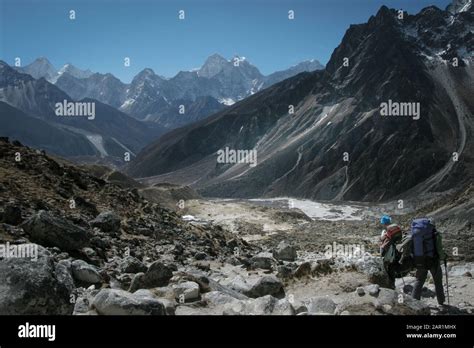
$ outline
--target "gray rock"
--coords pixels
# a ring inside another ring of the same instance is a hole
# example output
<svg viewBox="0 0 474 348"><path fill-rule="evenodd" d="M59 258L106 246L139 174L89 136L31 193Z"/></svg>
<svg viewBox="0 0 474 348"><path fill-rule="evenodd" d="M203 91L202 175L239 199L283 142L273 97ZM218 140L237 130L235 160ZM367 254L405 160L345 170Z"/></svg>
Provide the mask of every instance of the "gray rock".
<svg viewBox="0 0 474 348"><path fill-rule="evenodd" d="M113 212L111 211L106 211L108 212L103 212L99 214L96 218L90 221L90 225L93 227L97 227L101 229L102 231L107 232L118 232L120 228L121 224L121 220L119 216Z"/></svg>
<svg viewBox="0 0 474 348"><path fill-rule="evenodd" d="M311 275L312 271L310 262L304 262L298 266L294 272L294 277L299 278L309 276Z"/></svg>
<svg viewBox="0 0 474 348"><path fill-rule="evenodd" d="M25 258L6 258L0 261L0 313L3 315L70 315L73 311L74 305L70 303L70 279L63 273L64 269L61 269L59 276L56 272L56 268L51 255L46 249L38 245L29 244L37 249L37 259Z"/></svg>
<svg viewBox="0 0 474 348"><path fill-rule="evenodd" d="M455 265L450 267L448 266L449 271L448 272L449 276L457 277L458 276L468 276L474 274L474 262L467 262L467 263ZM443 273L444 271L444 266L443 268Z"/></svg>
<svg viewBox="0 0 474 348"><path fill-rule="evenodd" d="M356 292L359 296L363 296L365 295L365 291L363 287L357 287Z"/></svg>
<svg viewBox="0 0 474 348"><path fill-rule="evenodd" d="M99 273L98 269L94 266L89 264L82 260L74 260L71 265L72 270L72 274L75 279L81 282L88 284L94 284L101 283L103 279Z"/></svg>
<svg viewBox="0 0 474 348"><path fill-rule="evenodd" d="M301 301L297 300L294 299L291 303L293 310L296 313L294 314L307 313L308 311L308 309L305 303Z"/></svg>
<svg viewBox="0 0 474 348"><path fill-rule="evenodd" d="M22 225L24 230L30 235L30 239L35 242L45 246L54 246L66 251L77 250L81 249L89 244L86 230L73 224L67 220L62 218L53 216L48 212L42 210L35 214Z"/></svg>
<svg viewBox="0 0 474 348"><path fill-rule="evenodd" d="M278 299L270 295L266 295L255 299L241 300L235 300L225 304L223 312L224 315L295 315L294 311L289 302L285 299L278 300Z"/></svg>
<svg viewBox="0 0 474 348"><path fill-rule="evenodd" d="M236 298L222 292L218 291L210 291L212 292L204 293L202 296L203 301L204 301L209 305L217 306L221 305L225 305L227 303L231 303L239 300L236 299Z"/></svg>
<svg viewBox="0 0 474 348"><path fill-rule="evenodd" d="M119 270L123 273L135 273L146 272L147 268L141 261L136 258L132 256L127 256L120 262L119 266Z"/></svg>
<svg viewBox="0 0 474 348"><path fill-rule="evenodd" d="M430 311L429 306L423 302L415 299L408 295L402 294L391 289L381 288L378 296L375 301L375 306L380 309L386 314L401 315L429 315Z"/></svg>
<svg viewBox="0 0 474 348"><path fill-rule="evenodd" d="M308 314L334 314L334 313L336 309L336 305L333 300L328 297L313 297L306 301L305 302Z"/></svg>
<svg viewBox="0 0 474 348"><path fill-rule="evenodd" d="M166 293L165 288L157 288L152 291L148 289L141 289L132 294L136 298L144 298L146 299L151 298L155 298L162 302L165 307L166 314L169 315L175 315L176 306L176 302L174 300L170 300L166 298L162 298L158 295L162 292ZM162 291L155 291L159 289Z"/></svg>
<svg viewBox="0 0 474 348"><path fill-rule="evenodd" d="M257 268L271 270L276 263L276 260L274 259L272 254L267 252L263 252L253 256L250 260L250 264L252 269L259 269Z"/></svg>
<svg viewBox="0 0 474 348"><path fill-rule="evenodd" d="M273 252L273 257L278 260L287 261L292 261L296 260L297 256L297 251L295 247L284 241L282 241Z"/></svg>
<svg viewBox="0 0 474 348"><path fill-rule="evenodd" d="M206 259L208 255L206 253L202 252L197 252L194 256L195 260L202 260Z"/></svg>
<svg viewBox="0 0 474 348"><path fill-rule="evenodd" d="M272 313L274 315L295 315L296 313L291 303L285 298L281 299L279 299L275 304Z"/></svg>
<svg viewBox="0 0 474 348"><path fill-rule="evenodd" d="M176 284L174 284L173 287L175 294L176 300L180 301L183 297L184 301L188 301L197 300L199 297L199 285L196 283L191 281L187 281L182 283Z"/></svg>
<svg viewBox="0 0 474 348"><path fill-rule="evenodd" d="M72 274L71 262L68 260L60 260L55 266L55 273L57 278L59 282L65 285L70 293L71 293L75 290L75 286Z"/></svg>
<svg viewBox="0 0 474 348"><path fill-rule="evenodd" d="M22 220L21 211L20 207L12 204L8 204L5 208L3 214L3 221L7 224L14 225L18 225Z"/></svg>
<svg viewBox="0 0 474 348"><path fill-rule="evenodd" d="M376 284L382 287L390 287L390 281L387 272L384 270L381 258L379 257L365 255L356 261L355 264L356 269L360 272L366 274L370 283Z"/></svg>
<svg viewBox="0 0 474 348"><path fill-rule="evenodd" d="M380 289L379 285L375 284L373 284L366 286L365 289L369 294L371 296L377 296L380 290Z"/></svg>
<svg viewBox="0 0 474 348"><path fill-rule="evenodd" d="M284 297L284 291L282 282L276 277L272 275L268 275L266 276L260 277L247 280L240 276L235 277L231 283L230 287L235 290L242 293L247 296L252 298L256 298L268 295L271 295L275 297L280 298Z"/></svg>
<svg viewBox="0 0 474 348"><path fill-rule="evenodd" d="M209 289L212 291L218 291L224 294L232 297L236 299L243 300L248 299L248 297L232 288L232 287L225 286L211 279L209 279Z"/></svg>
<svg viewBox="0 0 474 348"><path fill-rule="evenodd" d="M393 290L392 289L380 288L379 294L375 297L369 296L360 296L355 293L352 293L352 297L348 298L337 306L336 312L340 314L344 312L347 312L352 315L373 315L377 314L404 315L430 315L430 310L428 305L421 301L413 299L412 297Z"/></svg>
<svg viewBox="0 0 474 348"><path fill-rule="evenodd" d="M156 261L150 265L148 269L145 273L137 273L133 279L130 287L130 291L134 291L140 289L146 289L165 286L168 284L173 275L173 271L175 268L160 261Z"/></svg>
<svg viewBox="0 0 474 348"><path fill-rule="evenodd" d="M166 315L166 308L162 301L155 298L148 294L141 293L135 294L122 290L112 289L102 289L93 300L92 306L99 314L106 315Z"/></svg>

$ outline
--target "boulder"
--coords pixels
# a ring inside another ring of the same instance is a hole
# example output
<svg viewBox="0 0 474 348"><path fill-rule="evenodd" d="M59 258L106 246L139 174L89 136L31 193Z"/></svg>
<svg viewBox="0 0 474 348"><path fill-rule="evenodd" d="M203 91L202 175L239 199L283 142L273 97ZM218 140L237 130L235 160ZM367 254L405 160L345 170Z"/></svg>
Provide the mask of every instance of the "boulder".
<svg viewBox="0 0 474 348"><path fill-rule="evenodd" d="M282 241L273 252L273 257L278 260L287 261L295 261L297 257L297 252L295 247L284 241Z"/></svg>
<svg viewBox="0 0 474 348"><path fill-rule="evenodd" d="M170 265L168 265L160 261L155 261L149 266L148 270L144 273L137 273L133 279L130 287L130 291L134 291L140 289L146 289L158 287L166 286L173 275L173 272L176 268Z"/></svg>
<svg viewBox="0 0 474 348"><path fill-rule="evenodd" d="M262 269L271 270L276 263L276 260L274 259L272 254L267 252L263 252L253 256L250 260L250 265L252 269L258 269L258 268Z"/></svg>
<svg viewBox="0 0 474 348"><path fill-rule="evenodd" d="M275 297L280 298L284 297L284 290L282 282L276 277L272 275L267 275L262 277L256 277L248 279L244 279L242 276L238 276L233 279L230 285L231 288L237 291L242 293L247 296L252 298L256 298L268 295L271 295Z"/></svg>
<svg viewBox="0 0 474 348"><path fill-rule="evenodd" d="M21 208L18 206L12 204L8 204L5 208L3 214L3 221L7 224L14 225L18 225L22 220L21 212Z"/></svg>
<svg viewBox="0 0 474 348"><path fill-rule="evenodd" d="M304 262L298 266L294 272L294 277L299 278L303 277L310 276L312 271L311 268L311 263L309 262Z"/></svg>
<svg viewBox="0 0 474 348"><path fill-rule="evenodd" d="M365 294L365 289L362 287L357 287L356 289L356 293L360 296L364 296Z"/></svg>
<svg viewBox="0 0 474 348"><path fill-rule="evenodd" d="M60 268L58 273L51 254L44 248L35 244L30 244L30 247L37 248L37 258L7 258L0 260L0 313L3 315L70 315L73 311L74 305L70 303L71 287L71 280L64 268Z"/></svg>
<svg viewBox="0 0 474 348"><path fill-rule="evenodd" d="M30 236L30 240L45 246L58 247L59 249L67 251L78 250L88 245L88 238L86 230L73 224L67 220L60 217L54 216L46 211L42 210L35 214L23 224L23 228Z"/></svg>
<svg viewBox="0 0 474 348"><path fill-rule="evenodd" d="M224 305L228 303L232 303L239 300L234 297L219 291L210 291L212 292L204 293L202 296L203 301L207 303L208 305L213 306L217 306Z"/></svg>
<svg viewBox="0 0 474 348"><path fill-rule="evenodd" d="M120 272L125 273L135 273L146 272L147 268L141 261L136 258L132 256L128 256L121 260L119 264L119 268Z"/></svg>
<svg viewBox="0 0 474 348"><path fill-rule="evenodd" d="M118 232L120 228L121 224L121 220L119 216L113 212L111 211L107 211L101 213L94 219L89 222L92 227L96 227L100 228L103 232Z"/></svg>
<svg viewBox="0 0 474 348"><path fill-rule="evenodd" d="M99 314L106 315L166 315L166 309L164 303L148 294L141 293L135 294L122 290L114 289L103 289L93 298L92 306Z"/></svg>
<svg viewBox="0 0 474 348"><path fill-rule="evenodd" d="M151 298L155 298L159 297L158 300L163 303L167 315L175 315L176 303L174 300L170 300L166 298L161 298L156 295L160 292L158 291L152 291L148 289L141 289L132 294L136 298L144 298L146 299Z"/></svg>
<svg viewBox="0 0 474 348"><path fill-rule="evenodd" d="M308 314L334 314L334 313L336 309L336 305L333 300L328 297L313 297L308 300L304 302L307 309Z"/></svg>
<svg viewBox="0 0 474 348"><path fill-rule="evenodd" d="M95 266L91 265L86 262L82 260L74 260L71 265L73 278L77 280L88 285L93 284L101 283L103 279L98 270Z"/></svg>
<svg viewBox="0 0 474 348"><path fill-rule="evenodd" d="M384 288L380 288L380 291L376 297L370 296L359 296L356 292L352 293L350 297L337 306L336 313L341 314L344 312L351 315L379 315L383 314L398 315L430 315L430 308L423 302L412 298L412 297L390 289Z"/></svg>
<svg viewBox="0 0 474 348"><path fill-rule="evenodd" d="M175 293L175 296L178 301L181 301L181 299L184 299L184 301L190 301L197 300L199 297L199 285L195 282L191 281L187 281L182 283L172 285Z"/></svg>
<svg viewBox="0 0 474 348"><path fill-rule="evenodd" d="M377 296L380 291L380 289L379 285L375 284L373 284L366 286L365 289L369 294L371 296Z"/></svg>
<svg viewBox="0 0 474 348"><path fill-rule="evenodd" d="M270 295L266 295L255 299L241 300L235 300L224 305L223 315L294 315L294 311L289 302L285 299L278 300L278 299Z"/></svg>

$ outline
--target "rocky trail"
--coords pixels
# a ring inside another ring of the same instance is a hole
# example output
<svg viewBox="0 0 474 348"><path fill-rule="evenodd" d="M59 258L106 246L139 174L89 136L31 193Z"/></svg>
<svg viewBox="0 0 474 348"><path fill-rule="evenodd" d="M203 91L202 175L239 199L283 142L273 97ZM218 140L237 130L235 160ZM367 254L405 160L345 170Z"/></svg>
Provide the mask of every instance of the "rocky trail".
<svg viewBox="0 0 474 348"><path fill-rule="evenodd" d="M374 220L380 210L388 207L348 204L342 205L293 200L256 200L205 200L187 189L174 186L145 187L124 176L113 174L99 167L77 166L3 138L0 142L0 222L0 286L0 314L133 315L258 315L457 314L472 314L474 307L473 263L465 249L449 263L451 306L441 311L437 308L431 281L426 282L421 302L408 295L413 282L412 275L397 282L397 290L386 289L387 281L377 253L377 239L381 231ZM469 226L446 233L447 246L458 245L469 233ZM35 253L26 257L6 253L17 249L28 244ZM395 216L405 226L416 212ZM185 204L171 204L182 199Z"/></svg>

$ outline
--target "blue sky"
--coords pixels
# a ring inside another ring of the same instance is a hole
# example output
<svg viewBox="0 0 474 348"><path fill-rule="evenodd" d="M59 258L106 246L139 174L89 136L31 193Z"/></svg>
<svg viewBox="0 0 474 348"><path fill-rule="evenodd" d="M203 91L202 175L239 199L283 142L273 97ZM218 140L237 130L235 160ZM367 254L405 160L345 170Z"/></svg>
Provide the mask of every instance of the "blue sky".
<svg viewBox="0 0 474 348"><path fill-rule="evenodd" d="M153 0L0 0L0 58L13 65L14 57L21 57L23 66L40 56L45 56L58 68L69 62L80 68L88 68L97 72L110 72L126 82L145 67L150 67L158 74L171 77L181 70L188 70L199 67L210 54L218 53L229 59L236 54L244 56L265 74L286 68L303 60L315 58L325 64L350 24L365 22L383 5L416 13L425 6L434 5L444 9L450 1L444 0ZM131 57L131 67L124 67L123 57ZM185 20L178 20L178 10L185 10ZM288 20L288 10L295 10L295 20ZM76 20L70 20L68 14L71 9L76 11Z"/></svg>

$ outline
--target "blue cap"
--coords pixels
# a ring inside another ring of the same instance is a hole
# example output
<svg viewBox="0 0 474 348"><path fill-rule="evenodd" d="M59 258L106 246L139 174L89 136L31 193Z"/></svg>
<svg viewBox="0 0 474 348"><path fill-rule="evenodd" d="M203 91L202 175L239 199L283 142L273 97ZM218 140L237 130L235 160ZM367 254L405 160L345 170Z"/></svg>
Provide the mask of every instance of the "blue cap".
<svg viewBox="0 0 474 348"><path fill-rule="evenodd" d="M380 220L380 223L383 224L390 224L391 222L391 217L387 215L383 215Z"/></svg>

